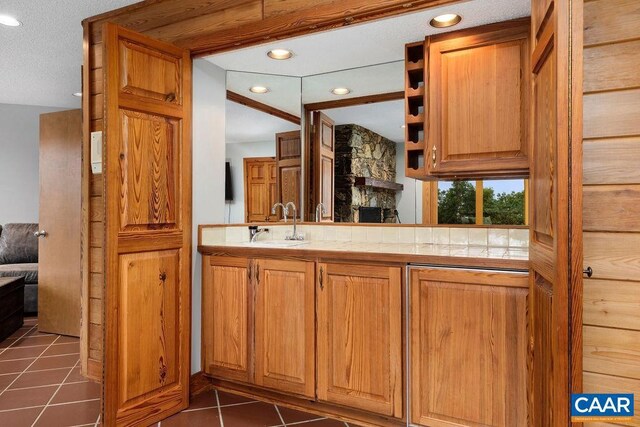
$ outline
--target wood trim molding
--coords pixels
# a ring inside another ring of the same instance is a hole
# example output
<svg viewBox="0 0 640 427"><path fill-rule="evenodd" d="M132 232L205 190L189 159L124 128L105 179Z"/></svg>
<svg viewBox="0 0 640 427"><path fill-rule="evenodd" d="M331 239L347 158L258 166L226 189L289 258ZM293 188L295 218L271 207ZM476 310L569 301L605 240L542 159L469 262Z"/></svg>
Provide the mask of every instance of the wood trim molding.
<svg viewBox="0 0 640 427"><path fill-rule="evenodd" d="M244 96L232 91L227 90L226 98L229 100L245 106L265 113L293 123L297 125L301 125L301 118L295 115L276 108L252 99Z"/></svg>
<svg viewBox="0 0 640 427"><path fill-rule="evenodd" d="M191 400L196 396L213 389L213 385L209 379L205 377L202 371L192 374L190 378L189 389L189 393Z"/></svg>
<svg viewBox="0 0 640 427"><path fill-rule="evenodd" d="M346 107L360 105L391 101L404 99L404 91L400 91L396 92L386 93L343 99L315 103L305 104L304 109L310 111L315 111Z"/></svg>

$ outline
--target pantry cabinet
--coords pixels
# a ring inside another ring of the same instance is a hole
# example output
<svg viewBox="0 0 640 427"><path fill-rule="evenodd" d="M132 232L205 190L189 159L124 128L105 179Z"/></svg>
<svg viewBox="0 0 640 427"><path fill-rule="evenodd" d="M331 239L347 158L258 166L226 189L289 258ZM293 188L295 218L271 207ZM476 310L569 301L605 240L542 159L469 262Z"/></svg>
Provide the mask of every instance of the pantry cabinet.
<svg viewBox="0 0 640 427"><path fill-rule="evenodd" d="M402 378L403 364L402 313L402 284L400 267L323 263L318 265L318 314L318 358L318 383L317 394L319 400L395 417L403 417L403 383Z"/></svg>
<svg viewBox="0 0 640 427"><path fill-rule="evenodd" d="M410 373L411 403L410 418L412 423L425 426L442 425L475 426L525 426L527 422L526 388L527 380L526 354L527 348L526 308L528 277L527 273L453 269L447 268L422 268L411 270L410 301L410 332L411 354Z"/></svg>

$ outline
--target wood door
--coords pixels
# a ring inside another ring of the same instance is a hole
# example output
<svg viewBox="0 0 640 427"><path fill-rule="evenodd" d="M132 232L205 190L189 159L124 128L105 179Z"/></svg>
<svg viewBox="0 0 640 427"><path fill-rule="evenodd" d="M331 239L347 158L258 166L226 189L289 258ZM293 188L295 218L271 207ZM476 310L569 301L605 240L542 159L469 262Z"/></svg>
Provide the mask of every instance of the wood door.
<svg viewBox="0 0 640 427"><path fill-rule="evenodd" d="M255 260L256 273L255 340L255 384L279 391L300 395L311 399L315 397L315 263L304 261L262 260Z"/></svg>
<svg viewBox="0 0 640 427"><path fill-rule="evenodd" d="M527 274L429 268L411 269L411 327L410 331L411 353L410 383L412 400L410 413L412 423L422 425L511 426L527 426L527 403L526 398L527 368L526 364L527 346L527 302L528 285Z"/></svg>
<svg viewBox="0 0 640 427"><path fill-rule="evenodd" d="M110 24L103 26L104 89L105 97L104 156L106 227L105 252L105 344L104 348L103 419L106 426L152 424L188 407L190 367L191 235L191 62L190 52Z"/></svg>
<svg viewBox="0 0 640 427"><path fill-rule="evenodd" d="M314 189L315 195L314 206L310 206L308 210L315 213L317 203L323 203L326 210L326 214L321 214L321 221L333 221L334 217L334 194L335 172L335 126L333 121L326 115L318 111L313 113L314 134L313 137L314 175Z"/></svg>
<svg viewBox="0 0 640 427"><path fill-rule="evenodd" d="M79 336L81 315L81 237L82 221L80 209L82 158L82 113L80 109L60 112L41 114L40 119L39 177L40 181L39 225L40 229L48 233L40 238L38 251L38 326L40 331L64 335Z"/></svg>
<svg viewBox="0 0 640 427"><path fill-rule="evenodd" d="M433 174L472 173L476 175L490 172L503 174L512 171L528 173L529 110L530 98L529 34L530 30L529 20L525 19L506 24L499 24L438 37L432 37L429 47L429 127L428 164L429 172Z"/></svg>
<svg viewBox="0 0 640 427"><path fill-rule="evenodd" d="M253 351L252 341L253 317L253 292L251 282L252 267L247 258L208 256L203 259L202 305L203 320L202 329L202 368L205 374L232 381L251 382L253 377L251 364Z"/></svg>
<svg viewBox="0 0 640 427"><path fill-rule="evenodd" d="M277 170L275 160L269 157L264 158L244 158L244 165L245 211L245 220L247 223L254 222L264 222L277 217L271 213L271 209L276 200L276 176Z"/></svg>
<svg viewBox="0 0 640 427"><path fill-rule="evenodd" d="M530 238L529 343L529 412L532 426L565 425L569 423L570 394L580 389L581 377L572 373L572 361L582 367L582 345L574 346L572 340L581 340L581 271L582 267L581 214L581 159L580 143L582 122L580 106L582 70L579 64L572 61L581 53L581 44L574 58L570 57L570 43L573 31L580 35L583 30L580 19L574 21L574 29L569 27L572 3L567 0L533 0L532 5L532 39L533 49L531 61L533 86L532 99L532 138L530 192Z"/></svg>
<svg viewBox="0 0 640 427"><path fill-rule="evenodd" d="M301 207L300 203L301 167L302 162L301 153L301 135L300 131L284 132L276 134L276 163L277 167L276 178L277 183L276 188L277 194L276 201L285 204L291 201L296 205L298 219L301 219Z"/></svg>
<svg viewBox="0 0 640 427"><path fill-rule="evenodd" d="M380 266L336 264L318 264L317 311L317 382L317 395L319 400L399 418L403 416L403 387L402 374L403 370L402 307L402 287L401 268Z"/></svg>

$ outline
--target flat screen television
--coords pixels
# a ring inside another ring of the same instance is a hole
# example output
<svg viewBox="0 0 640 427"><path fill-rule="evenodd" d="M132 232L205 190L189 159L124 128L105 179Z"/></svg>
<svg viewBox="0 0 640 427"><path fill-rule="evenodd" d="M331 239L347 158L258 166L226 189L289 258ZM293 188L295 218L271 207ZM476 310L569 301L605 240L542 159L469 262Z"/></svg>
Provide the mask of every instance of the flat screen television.
<svg viewBox="0 0 640 427"><path fill-rule="evenodd" d="M231 173L230 162L227 161L225 164L225 201L233 201L233 188L232 184Z"/></svg>

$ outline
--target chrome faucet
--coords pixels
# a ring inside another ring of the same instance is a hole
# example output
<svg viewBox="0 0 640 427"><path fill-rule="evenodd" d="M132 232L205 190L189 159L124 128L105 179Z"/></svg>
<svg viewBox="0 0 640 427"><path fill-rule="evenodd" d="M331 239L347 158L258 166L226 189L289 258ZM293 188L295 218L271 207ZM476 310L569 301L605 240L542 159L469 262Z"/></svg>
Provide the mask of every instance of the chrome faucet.
<svg viewBox="0 0 640 427"><path fill-rule="evenodd" d="M257 237L261 234L270 232L268 228L260 228L257 226L249 226L250 237L250 241L251 243L255 243L257 241Z"/></svg>
<svg viewBox="0 0 640 427"><path fill-rule="evenodd" d="M321 220L321 214L324 215L328 214L327 213L327 211L323 203L321 201L316 207L315 218L315 222L320 222Z"/></svg>
<svg viewBox="0 0 640 427"><path fill-rule="evenodd" d="M293 210L293 231L291 235L286 237L285 239L288 240L304 240L304 238L297 233L297 209L294 203L289 201L286 205L286 207L287 211L288 210L290 206Z"/></svg>
<svg viewBox="0 0 640 427"><path fill-rule="evenodd" d="M283 218L285 223L287 222L288 210L286 206L284 204L280 203L275 203L273 206L271 211L272 215L275 215L278 207L280 207L282 208Z"/></svg>

